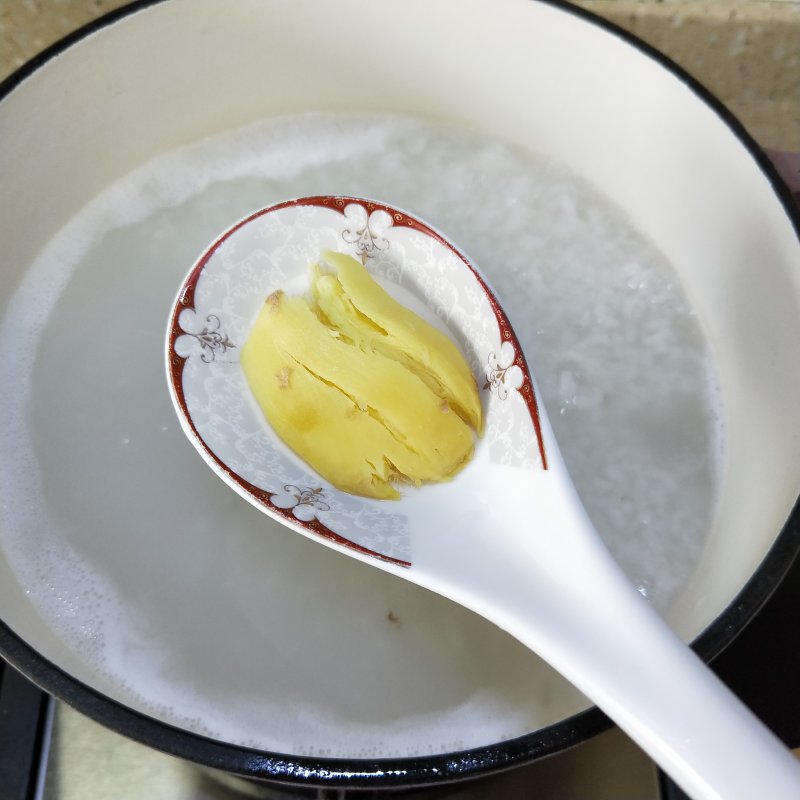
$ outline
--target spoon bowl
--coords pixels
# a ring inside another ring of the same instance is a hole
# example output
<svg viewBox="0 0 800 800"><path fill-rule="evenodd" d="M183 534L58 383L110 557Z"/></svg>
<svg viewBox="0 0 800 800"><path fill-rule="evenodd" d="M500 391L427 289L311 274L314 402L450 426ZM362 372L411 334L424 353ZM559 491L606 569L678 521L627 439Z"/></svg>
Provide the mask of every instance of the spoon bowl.
<svg viewBox="0 0 800 800"><path fill-rule="evenodd" d="M184 431L212 469L249 502L300 533L452 599L489 619L547 660L626 731L694 798L795 798L800 790L800 767L775 737L728 691L666 625L628 581L596 534L571 482L514 331L487 282L471 262L430 225L384 203L350 197L320 196L289 201L253 214L220 236L196 263L180 289L170 319L167 338L167 368L170 391ZM302 291L305 271L325 248L358 256L389 293L453 337L477 375L485 413L485 432L470 463L450 482L404 490L399 501L370 500L341 492L311 470L280 441L263 418L240 367L237 354L265 298L275 290Z"/></svg>
<svg viewBox="0 0 800 800"><path fill-rule="evenodd" d="M348 552L406 567L412 565L412 540L433 528L459 526L463 512L474 513L468 498L481 498L481 507L491 516L492 487L479 485L492 464L538 470L547 466L535 390L518 340L485 278L459 251L430 226L403 211L373 201L323 196L290 201L259 211L233 227L213 243L191 271L180 290L171 316L168 337L168 380L183 429L208 463L226 482L256 506L303 533L322 538ZM247 385L237 355L265 298L277 289L303 290L309 266L324 248L341 250L365 261L380 284L398 300L455 339L481 381L487 424L472 461L452 482L402 494L401 500L388 503L336 491L282 443L265 421Z"/></svg>

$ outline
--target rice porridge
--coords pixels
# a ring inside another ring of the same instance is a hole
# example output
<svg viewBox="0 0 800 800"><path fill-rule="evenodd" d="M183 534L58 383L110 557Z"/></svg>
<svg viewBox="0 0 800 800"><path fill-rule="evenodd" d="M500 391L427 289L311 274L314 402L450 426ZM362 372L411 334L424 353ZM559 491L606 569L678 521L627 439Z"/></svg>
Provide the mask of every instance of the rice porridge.
<svg viewBox="0 0 800 800"><path fill-rule="evenodd" d="M451 603L284 531L221 484L185 440L169 400L163 370L163 339L170 303L189 266L214 236L251 211L289 198L320 194L349 194L382 200L424 218L450 238L487 274L521 341L579 493L601 534L638 589L665 610L689 577L711 523L722 445L715 374L699 327L671 268L616 207L564 168L470 133L404 117L309 116L272 121L195 144L146 164L95 199L41 251L4 317L6 412L0 420L1 461L0 540L31 601L75 658L75 674L121 701L172 724L233 742L289 753L331 756L402 756L467 748L521 735L586 707L586 701L538 659L494 627Z"/></svg>

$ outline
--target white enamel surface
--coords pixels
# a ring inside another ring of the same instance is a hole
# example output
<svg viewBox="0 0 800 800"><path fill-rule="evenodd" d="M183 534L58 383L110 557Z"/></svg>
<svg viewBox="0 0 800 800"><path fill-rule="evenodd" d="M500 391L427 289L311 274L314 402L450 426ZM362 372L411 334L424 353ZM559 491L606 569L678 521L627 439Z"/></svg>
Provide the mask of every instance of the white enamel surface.
<svg viewBox="0 0 800 800"><path fill-rule="evenodd" d="M99 191L149 158L182 144L265 117L310 110L398 111L455 121L564 161L626 209L673 263L690 295L717 359L727 419L728 455L719 513L698 575L670 617L684 637L696 635L730 602L766 553L796 500L800 470L800 422L794 408L800 387L795 355L800 351L800 249L791 226L763 175L730 131L683 83L617 38L554 8L524 0L408 1L399 6L350 0L326 3L303 0L247 1L173 0L137 14L73 47L32 76L0 103L0 190L4 211L0 221L5 261L0 277L0 303L4 308L41 245ZM63 644L29 601L7 558L0 558L0 604L4 621L55 663L113 695L118 689ZM479 635L487 658L474 667L475 686L497 678L488 665L508 663L510 682L539 681L544 698L559 698L540 712L543 722L559 719L582 707L583 701L548 685L548 672L508 655L515 650L506 638L466 620L451 636L468 639ZM446 706L448 686L440 686L436 697L425 695L423 673L398 668L396 655L420 644L405 630L401 642L387 640L376 663L416 699L405 723L412 732L428 724L428 711ZM297 564L312 558L332 584L380 591L360 565L335 566L342 560L309 542L288 545L277 533L271 547L290 551ZM168 452L157 454L165 465L181 464L180 484L213 491L205 466ZM391 583L388 594L428 620L449 619L443 603L431 603ZM266 616L239 609L262 634L289 631L264 590ZM336 612L342 625L367 623L370 609L346 595ZM212 565L235 598L243 568L239 558ZM231 546L252 559L265 545L236 535L232 524ZM249 525L257 512L240 504L226 508L227 519ZM314 596L298 596L297 615L314 621ZM336 636L311 624L310 633L336 649ZM311 664L315 649L300 644L299 663ZM378 706L363 712L380 729L383 709ZM174 545L191 547L190 539L176 528ZM122 575L120 581L133 592L139 576ZM357 704L359 687L341 687ZM364 688L380 698L380 681ZM269 654L278 663L286 654L279 649Z"/></svg>

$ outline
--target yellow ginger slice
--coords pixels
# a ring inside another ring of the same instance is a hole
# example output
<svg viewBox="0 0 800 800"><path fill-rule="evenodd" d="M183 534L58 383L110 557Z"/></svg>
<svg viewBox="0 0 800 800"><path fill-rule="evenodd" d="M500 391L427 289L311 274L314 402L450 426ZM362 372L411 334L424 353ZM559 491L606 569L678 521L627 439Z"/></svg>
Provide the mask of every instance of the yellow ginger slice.
<svg viewBox="0 0 800 800"><path fill-rule="evenodd" d="M480 434L483 426L482 408L474 376L458 348L446 335L397 301L378 284L360 262L348 255L327 250L323 252L323 263L334 268L337 274L325 274L318 268L311 285L314 298L320 312L328 322L363 348L371 348L406 365L452 406L453 410Z"/></svg>
<svg viewBox="0 0 800 800"><path fill-rule="evenodd" d="M472 430L457 413L452 412L449 398L435 391L438 379L431 381L427 370L412 362L409 356L385 355L380 347L369 344L369 322L342 317L342 326L333 325L328 313L336 315L329 304L327 312L311 307L305 299L275 292L266 301L239 357L252 392L272 427L288 446L336 487L355 494L384 499L400 497L393 483L449 480L472 456L474 442ZM329 291L319 287L333 276L317 273L313 279L315 298ZM333 301L347 306L347 295L337 292Z"/></svg>

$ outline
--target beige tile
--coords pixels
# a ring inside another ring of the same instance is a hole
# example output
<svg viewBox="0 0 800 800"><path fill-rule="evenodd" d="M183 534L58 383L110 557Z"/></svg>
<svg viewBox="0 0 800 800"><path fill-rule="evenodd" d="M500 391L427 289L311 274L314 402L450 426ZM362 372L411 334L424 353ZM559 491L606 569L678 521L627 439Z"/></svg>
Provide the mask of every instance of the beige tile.
<svg viewBox="0 0 800 800"><path fill-rule="evenodd" d="M4 78L23 63L64 36L105 13L127 4L127 0L0 0L0 79Z"/></svg>

